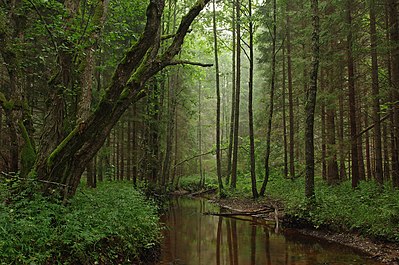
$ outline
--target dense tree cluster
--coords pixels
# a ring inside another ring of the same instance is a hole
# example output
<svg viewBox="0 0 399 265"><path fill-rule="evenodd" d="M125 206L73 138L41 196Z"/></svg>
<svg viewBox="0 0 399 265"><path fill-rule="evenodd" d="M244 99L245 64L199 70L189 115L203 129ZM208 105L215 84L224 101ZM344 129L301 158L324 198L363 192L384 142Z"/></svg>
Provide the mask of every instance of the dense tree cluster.
<svg viewBox="0 0 399 265"><path fill-rule="evenodd" d="M269 176L279 174L292 179L307 176L306 196L314 196L314 176L321 176L330 186L351 178L353 189L363 180L375 180L381 187L386 181L399 188L399 37L398 4L396 0L342 1L226 1L203 1L149 0L145 8L142 1L100 0L92 2L72 0L60 1L3 1L0 11L0 142L0 170L4 172L18 172L21 178L34 178L43 183L45 193L61 188L66 196L73 195L85 169L89 185L94 186L97 180L109 179L144 180L150 188L164 189L177 186L181 176L199 174L199 183L203 186L207 174L217 174L220 192L227 187L235 188L239 177L251 176L253 198L266 193ZM213 64L214 68L197 67ZM193 22L203 8L202 14Z"/></svg>

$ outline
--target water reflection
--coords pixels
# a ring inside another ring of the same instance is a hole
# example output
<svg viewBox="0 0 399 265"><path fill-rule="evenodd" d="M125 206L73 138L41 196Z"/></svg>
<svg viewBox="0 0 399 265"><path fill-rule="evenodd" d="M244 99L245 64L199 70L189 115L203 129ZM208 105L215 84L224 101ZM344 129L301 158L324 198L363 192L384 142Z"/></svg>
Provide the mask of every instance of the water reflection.
<svg viewBox="0 0 399 265"><path fill-rule="evenodd" d="M358 264L375 265L382 264L365 259L351 251L347 248L302 236L292 232L284 234L276 234L273 225L268 225L251 218L244 220L233 218L228 218L201 214L205 212L214 212L219 210L213 205L208 203L204 200L177 199L171 202L169 210L162 220L168 227L164 232L161 260L158 264L215 265L317 265L321 264L338 265Z"/></svg>

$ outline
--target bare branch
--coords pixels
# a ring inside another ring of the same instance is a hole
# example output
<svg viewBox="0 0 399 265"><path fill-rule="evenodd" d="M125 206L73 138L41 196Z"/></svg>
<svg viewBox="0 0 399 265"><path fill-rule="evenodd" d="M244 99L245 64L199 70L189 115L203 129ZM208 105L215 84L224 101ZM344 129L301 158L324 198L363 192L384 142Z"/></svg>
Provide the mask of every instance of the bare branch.
<svg viewBox="0 0 399 265"><path fill-rule="evenodd" d="M203 67L212 67L213 65L214 64L209 64L205 63L195 62L183 60L176 60L169 62L168 65L191 65Z"/></svg>
<svg viewBox="0 0 399 265"><path fill-rule="evenodd" d="M32 5L32 6L42 22L43 22L44 26L46 30L49 35L51 41L54 47L56 52L58 53L58 47L54 37L51 30L50 29L47 23L44 19L40 12L34 3L30 0L27 1Z"/></svg>

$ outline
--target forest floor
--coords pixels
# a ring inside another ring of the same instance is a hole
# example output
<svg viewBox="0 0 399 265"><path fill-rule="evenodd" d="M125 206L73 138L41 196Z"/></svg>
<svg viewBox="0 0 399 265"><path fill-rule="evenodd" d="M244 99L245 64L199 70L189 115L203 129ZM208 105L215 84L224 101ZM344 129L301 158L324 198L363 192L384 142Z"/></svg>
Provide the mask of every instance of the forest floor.
<svg viewBox="0 0 399 265"><path fill-rule="evenodd" d="M223 216L244 215L248 215L277 222L285 228L293 228L301 234L325 240L331 242L338 243L350 247L377 260L388 264L399 265L399 244L375 240L361 236L362 235L349 232L337 232L326 229L317 229L308 224L304 224L285 214L284 210L284 206L282 202L271 198L267 198L255 201L248 198L234 198L220 199L213 195L207 194L198 194L209 199L223 208L229 210L225 213L222 213Z"/></svg>

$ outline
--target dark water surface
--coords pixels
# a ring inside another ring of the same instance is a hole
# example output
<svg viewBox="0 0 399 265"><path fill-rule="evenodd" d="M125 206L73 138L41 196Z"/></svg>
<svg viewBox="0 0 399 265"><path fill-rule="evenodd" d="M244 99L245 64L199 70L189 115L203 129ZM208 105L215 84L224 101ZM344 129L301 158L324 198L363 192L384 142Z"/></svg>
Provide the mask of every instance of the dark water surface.
<svg viewBox="0 0 399 265"><path fill-rule="evenodd" d="M370 265L378 265L382 264L363 257L349 248L297 234L293 231L276 232L273 224L262 223L258 220L250 218L244 220L201 214L205 212L217 212L219 208L203 200L199 200L180 198L171 201L169 211L161 218L167 227L164 232L164 237L162 245L162 254L161 261L157 264L214 265L320 265L324 264L333 265L365 264Z"/></svg>

